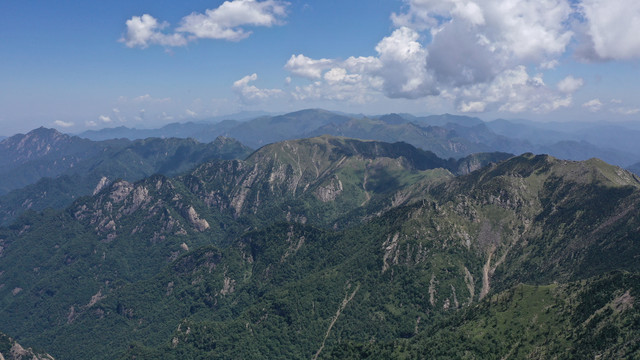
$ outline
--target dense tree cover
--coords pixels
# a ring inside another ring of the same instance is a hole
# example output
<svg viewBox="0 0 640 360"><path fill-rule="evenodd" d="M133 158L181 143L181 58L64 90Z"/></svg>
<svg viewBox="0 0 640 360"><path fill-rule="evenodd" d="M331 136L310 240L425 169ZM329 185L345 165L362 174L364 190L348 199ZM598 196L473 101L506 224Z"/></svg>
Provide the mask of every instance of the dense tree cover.
<svg viewBox="0 0 640 360"><path fill-rule="evenodd" d="M640 183L633 175L598 161L566 162L549 157L526 154L454 179L450 172L421 165L431 156L400 144L388 145L324 137L276 144L257 151L245 161L212 161L179 178L155 176L136 183L116 182L94 196L80 199L64 212L30 213L0 232L0 324L29 344L37 344L59 358L179 358L417 358L434 357L501 358L505 356L542 358L568 350L574 355L634 354L637 335L638 254ZM436 167L448 162L433 159Z"/></svg>

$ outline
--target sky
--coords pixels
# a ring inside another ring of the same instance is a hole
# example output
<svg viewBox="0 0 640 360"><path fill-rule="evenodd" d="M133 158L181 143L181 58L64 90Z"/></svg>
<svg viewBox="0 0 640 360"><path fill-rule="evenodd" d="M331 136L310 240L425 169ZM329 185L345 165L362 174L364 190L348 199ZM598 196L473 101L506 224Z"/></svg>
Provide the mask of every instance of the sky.
<svg viewBox="0 0 640 360"><path fill-rule="evenodd" d="M400 113L425 114L452 113L479 117L486 120L498 118L523 118L540 121L640 121L640 0L349 0L111 1L52 1L4 0L0 2L0 135L9 135L42 126L73 132L117 126L151 128L174 122L198 121L236 112L259 110L278 113L314 108L366 114Z"/></svg>

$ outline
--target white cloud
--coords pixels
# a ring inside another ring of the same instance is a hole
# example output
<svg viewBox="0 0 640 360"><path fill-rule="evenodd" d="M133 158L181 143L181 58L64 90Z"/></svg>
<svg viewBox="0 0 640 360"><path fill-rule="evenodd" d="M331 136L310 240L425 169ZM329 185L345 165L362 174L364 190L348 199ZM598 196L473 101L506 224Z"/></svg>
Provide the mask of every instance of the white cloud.
<svg viewBox="0 0 640 360"><path fill-rule="evenodd" d="M420 34L407 27L402 27L393 32L390 36L383 38L374 49L378 52L378 57L381 64L380 68L373 73L383 78L383 91L389 98L406 98L413 99L438 94L433 77L427 68L427 52L418 41Z"/></svg>
<svg viewBox="0 0 640 360"><path fill-rule="evenodd" d="M474 101L464 102L464 101L459 104L458 110L465 113L470 112L484 112L487 105L487 103L483 101Z"/></svg>
<svg viewBox="0 0 640 360"><path fill-rule="evenodd" d="M572 76L568 76L563 79L557 84L557 87L560 92L567 93L573 93L583 86L584 82L585 81L581 78L575 78Z"/></svg>
<svg viewBox="0 0 640 360"><path fill-rule="evenodd" d="M285 93L279 89L262 89L258 88L254 85L250 85L249 83L257 80L259 76L255 73L242 78L234 82L232 88L239 96L242 102L247 103L254 103L263 101L273 97L281 96Z"/></svg>
<svg viewBox="0 0 640 360"><path fill-rule="evenodd" d="M611 99L611 101L609 102L616 104L621 104L622 102L622 100L618 99Z"/></svg>
<svg viewBox="0 0 640 360"><path fill-rule="evenodd" d="M585 18L582 37L582 47L578 55L586 60L628 60L640 58L640 9L640 2L636 0L583 0L579 5L580 12Z"/></svg>
<svg viewBox="0 0 640 360"><path fill-rule="evenodd" d="M144 95L139 96L132 99L133 102L141 103L145 102L150 103L158 103L167 102L171 101L171 98L155 98L148 94L144 94Z"/></svg>
<svg viewBox="0 0 640 360"><path fill-rule="evenodd" d="M244 28L248 26L258 26L269 27L282 24L282 19L287 15L286 10L289 3L276 0L259 1L255 0L233 0L222 3L218 8L205 10L204 14L195 12L182 18L180 25L174 33L166 33L162 31L170 25L165 22L160 22L151 15L134 16L126 21L127 31L119 41L131 48L136 47L145 48L151 45L161 45L166 47L185 46L189 42L200 38L211 39L220 39L232 41L238 41L250 36L251 32Z"/></svg>
<svg viewBox="0 0 640 360"><path fill-rule="evenodd" d="M55 120L53 124L59 127L67 128L72 126L75 124L72 122L67 122L60 120Z"/></svg>
<svg viewBox="0 0 640 360"><path fill-rule="evenodd" d="M216 9L207 9L204 14L193 13L183 18L181 24L177 31L191 33L194 37L199 38L221 39L235 41L243 39L249 36L251 32L244 29L243 26L263 26L268 27L282 23L280 20L286 16L286 8L289 3L272 0L268 0L260 2L253 0L236 0L232 1L226 1Z"/></svg>
<svg viewBox="0 0 640 360"><path fill-rule="evenodd" d="M554 69L559 65L559 61L555 59L551 59L553 60L544 61L541 63L540 64L540 68L542 69L551 70L549 69Z"/></svg>
<svg viewBox="0 0 640 360"><path fill-rule="evenodd" d="M297 86L291 95L297 100L316 99L364 102L384 96L388 98L419 99L436 97L454 103L460 112L502 111L516 113L529 112L544 113L571 106L574 93L585 85L584 79L572 76L566 77L553 86L547 86L543 80L543 74L529 74L528 69L551 70L559 66L561 57L570 49L569 45L576 36L579 43L588 31L582 28L593 29L597 25L604 29L610 25L604 12L598 19L588 13L589 9L606 6L604 0L405 0L403 11L390 15L395 29L376 45L376 56L350 57L346 60L323 58L314 59L301 54L292 55L284 67L291 75L310 80L307 85ZM629 45L626 50L633 52L636 40L640 45L640 37L634 36L637 30L607 44L619 46ZM640 22L635 20L640 5L633 4L628 7L631 11L630 20L622 22L631 30ZM610 11L618 15L620 4L631 0L620 0ZM634 112L634 108L620 108L621 113Z"/></svg>
<svg viewBox="0 0 640 360"><path fill-rule="evenodd" d="M460 111L479 112L495 109L512 112L534 111L545 112L571 105L571 94L583 85L583 79L567 77L558 84L558 91L548 88L542 80L542 75L529 76L525 64L534 64L543 69L551 69L559 64L555 57L565 52L574 32L566 26L573 9L566 0L405 0L405 12L392 14L391 19L397 28L388 36L382 39L375 48L377 56L351 57L344 61L333 59L312 59L301 54L292 56L284 67L293 75L313 80L309 85L296 87L295 99L317 98L362 100L381 93L388 98L416 99L441 94L453 97ZM422 37L420 31L429 30L430 36Z"/></svg>
<svg viewBox="0 0 640 360"><path fill-rule="evenodd" d="M148 14L140 16L134 16L130 19L126 21L127 33L118 41L125 43L126 46L131 48L136 47L146 48L150 45L177 46L183 46L187 44L187 39L181 34L176 33L172 34L165 34L160 31L167 27L168 23L160 23L152 16Z"/></svg>
<svg viewBox="0 0 640 360"><path fill-rule="evenodd" d="M100 115L97 119L104 123L108 123L112 122L112 120L109 116L105 115Z"/></svg>
<svg viewBox="0 0 640 360"><path fill-rule="evenodd" d="M162 112L162 115L161 116L162 120L166 121L170 121L174 119L174 117L170 115L169 116L166 112Z"/></svg>
<svg viewBox="0 0 640 360"><path fill-rule="evenodd" d="M85 121L85 126L89 127L93 127L97 126L97 123L95 121L91 120L92 121Z"/></svg>
<svg viewBox="0 0 640 360"><path fill-rule="evenodd" d="M196 117L198 114L195 112L189 109L186 109L185 111L188 116L192 117Z"/></svg>
<svg viewBox="0 0 640 360"><path fill-rule="evenodd" d="M603 103L597 98L586 102L581 105L591 112L597 112L601 110L603 106Z"/></svg>
<svg viewBox="0 0 640 360"><path fill-rule="evenodd" d="M310 79L320 79L324 70L330 69L336 61L328 59L312 59L301 54L297 55L292 55L285 65L285 69L289 71L293 75Z"/></svg>
<svg viewBox="0 0 640 360"><path fill-rule="evenodd" d="M557 93L545 85L541 75L530 76L523 65L521 65L501 73L490 83L479 84L455 90L456 100L458 104L458 110L467 112L472 111L477 112L492 109L505 112L518 113L525 112L546 113L564 107L571 106L572 98L570 94Z"/></svg>
<svg viewBox="0 0 640 360"><path fill-rule="evenodd" d="M427 52L418 41L419 34L410 28L404 27L396 30L389 36L382 39L376 46L377 57L350 57L343 61L332 59L311 59L301 54L292 56L284 67L293 74L291 75L317 80L306 86L297 87L293 97L297 99L322 99L349 101L360 103L380 92L391 98L405 98L414 99L438 93L433 77L426 67Z"/></svg>
<svg viewBox="0 0 640 360"><path fill-rule="evenodd" d="M133 118L138 121L144 121L145 119L146 111L145 109L141 109L138 111L138 115L137 115Z"/></svg>
<svg viewBox="0 0 640 360"><path fill-rule="evenodd" d="M611 109L612 112L622 115L634 115L640 113L640 108L620 107L618 108Z"/></svg>
<svg viewBox="0 0 640 360"><path fill-rule="evenodd" d="M403 14L392 14L391 18L396 27L406 26L418 30L431 29L434 39L448 27L458 27L462 22L469 33L477 37L495 55L513 57L529 61L542 60L545 56L563 53L573 34L565 25L572 12L571 6L567 0L485 0L481 1L459 0L406 0L409 9Z"/></svg>

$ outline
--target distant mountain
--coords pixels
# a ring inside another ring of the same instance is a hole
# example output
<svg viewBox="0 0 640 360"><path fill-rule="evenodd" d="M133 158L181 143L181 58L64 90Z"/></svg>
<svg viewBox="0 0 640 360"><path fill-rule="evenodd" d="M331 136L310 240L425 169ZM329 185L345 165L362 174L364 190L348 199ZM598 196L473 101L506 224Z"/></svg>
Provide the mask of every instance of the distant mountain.
<svg viewBox="0 0 640 360"><path fill-rule="evenodd" d="M627 169L635 174L640 176L640 162L638 162L628 167Z"/></svg>
<svg viewBox="0 0 640 360"><path fill-rule="evenodd" d="M419 148L433 152L439 156L445 158L454 157L458 158L476 152L490 151L489 147L469 141L459 136L454 132L445 128L432 126L422 127L413 123L394 121L389 121L390 117L382 117L378 119L365 118L359 119L350 119L342 124L331 123L315 129L306 135L311 136L317 136L325 134L355 138L392 142L401 140Z"/></svg>
<svg viewBox="0 0 640 360"><path fill-rule="evenodd" d="M128 145L120 147L106 148L101 152L77 162L71 167L59 169L58 177L45 177L23 188L14 190L0 197L0 224L7 224L26 210L42 210L48 207L59 209L66 207L74 200L81 196L90 195L115 180L122 179L129 181L136 181L154 174L175 175L185 172L206 161L214 159L243 159L253 151L233 139L220 137L207 145L191 139L183 139L171 138L167 139L151 138L123 143ZM94 145L100 147L100 143Z"/></svg>
<svg viewBox="0 0 640 360"><path fill-rule="evenodd" d="M262 117L242 123L235 127L228 130L228 135L237 139L248 146L253 147L259 147L271 143L303 137L304 135L318 128L327 124L341 124L347 122L350 118L345 116L336 114L328 111L315 109L309 109L272 117Z"/></svg>
<svg viewBox="0 0 640 360"><path fill-rule="evenodd" d="M262 116L245 121L227 120L216 123L201 122L175 123L166 125L159 129L131 129L124 127L87 131L79 136L95 140L102 140L116 138L141 139L149 137L172 137L193 138L202 142L210 142L220 135L237 139L248 146L255 148L274 142L297 138L310 131L329 123L341 123L347 121L348 117L323 110L309 109L283 115L269 116Z"/></svg>
<svg viewBox="0 0 640 360"><path fill-rule="evenodd" d="M104 152L119 148L128 143L127 141L112 140L103 142L95 142L85 139L60 133L54 129L38 128L26 134L17 134L0 142L0 195L35 182L43 177L55 177L76 166L81 162Z"/></svg>
<svg viewBox="0 0 640 360"><path fill-rule="evenodd" d="M449 124L453 124L468 127L472 127L478 125L484 124L484 121L478 118L474 117L456 115L448 114L444 114L440 115L433 115L422 117L416 117L413 119L411 121L421 125L436 126L444 126Z"/></svg>
<svg viewBox="0 0 640 360"><path fill-rule="evenodd" d="M192 138L202 142L210 142L219 136L223 135L225 131L238 125L241 122L234 120L226 120L213 124L202 122L172 123L164 126L158 129L142 129L128 128L123 126L114 128L107 128L99 130L90 130L79 134L80 137L98 141L123 138L131 140L144 139L152 137L159 138Z"/></svg>
<svg viewBox="0 0 640 360"><path fill-rule="evenodd" d="M527 151L538 153L546 153L560 158L574 160L583 160L594 157L600 158L610 163L624 167L628 166L637 160L640 156L640 146L636 140L640 136L640 132L620 126L600 125L577 123L546 123L521 120L515 121L500 119L488 122L487 127L496 133L512 139L519 139L530 144Z"/></svg>
<svg viewBox="0 0 640 360"><path fill-rule="evenodd" d="M561 141L576 140L575 134L542 128L544 125L531 122L526 123L520 122L516 122L503 119L498 119L496 120L489 121L485 124L489 129L497 134L513 139L523 140L535 145L550 145Z"/></svg>
<svg viewBox="0 0 640 360"><path fill-rule="evenodd" d="M563 159L578 160L586 160L590 158L599 158L613 164L624 167L629 165L638 159L638 155L608 148L602 148L585 141L568 141L561 141L548 145L543 145L534 147L536 152L549 154Z"/></svg>
<svg viewBox="0 0 640 360"><path fill-rule="evenodd" d="M617 126L602 126L580 123L546 123L523 120L509 120L499 119L485 123L480 118L448 114L419 117L408 114L390 114L371 116L345 114L316 109L310 109L276 116L262 116L245 121L228 120L218 123L201 123L170 124L160 129L146 130L119 128L87 132L81 135L92 139L164 137L191 137L202 142L208 142L220 135L232 137L251 147L255 148L278 141L317 136L325 134L371 140L390 142L404 141L422 149L432 151L441 157L460 158L476 152L503 152L520 154L526 152L547 153L560 158L579 160L595 157L602 158L611 163L625 167L636 161L640 154L639 130Z"/></svg>
<svg viewBox="0 0 640 360"><path fill-rule="evenodd" d="M260 117L269 116L273 116L277 114L263 111L242 111L240 112L225 115L221 115L208 118L198 121L197 122L205 123L209 123L218 122L229 120L242 121L254 119Z"/></svg>

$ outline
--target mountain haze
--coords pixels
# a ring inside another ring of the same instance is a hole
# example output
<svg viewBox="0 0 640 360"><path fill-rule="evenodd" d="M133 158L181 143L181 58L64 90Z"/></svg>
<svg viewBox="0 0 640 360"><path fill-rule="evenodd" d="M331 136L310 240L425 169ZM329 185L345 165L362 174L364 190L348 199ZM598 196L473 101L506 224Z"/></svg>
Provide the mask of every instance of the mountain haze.
<svg viewBox="0 0 640 360"><path fill-rule="evenodd" d="M592 157L598 157L616 165L626 167L640 160L640 149L635 144L637 130L627 126L600 126L558 123L539 123L521 120L507 120L501 119L485 122L478 118L447 114L418 117L408 114L391 114L371 116L345 114L318 109L308 109L271 117L267 115L241 121L227 120L217 123L199 123L169 124L159 129L145 130L118 128L87 132L80 135L95 139L162 137L191 137L203 142L209 142L221 135L237 139L245 145L255 148L271 143L291 139L326 135L342 136L368 140L391 142L403 141L425 150L431 151L443 158L459 158L478 152L504 152L518 154L526 152L543 153L570 160L585 160Z"/></svg>

